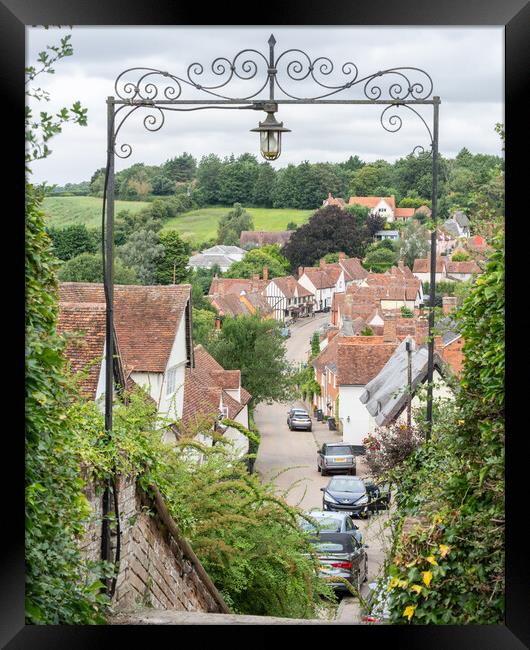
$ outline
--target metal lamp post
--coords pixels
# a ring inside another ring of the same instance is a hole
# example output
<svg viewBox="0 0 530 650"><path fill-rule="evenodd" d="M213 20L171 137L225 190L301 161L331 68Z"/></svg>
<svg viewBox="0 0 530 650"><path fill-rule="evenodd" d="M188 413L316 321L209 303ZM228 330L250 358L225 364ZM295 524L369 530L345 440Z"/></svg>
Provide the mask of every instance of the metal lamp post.
<svg viewBox="0 0 530 650"><path fill-rule="evenodd" d="M107 97L108 121L107 160L103 213L104 223L106 201L106 242L103 246L105 290L107 308L106 331L105 425L109 436L112 430L113 369L113 268L114 166L115 156L124 159L131 155L132 147L128 144L116 144L121 129L130 116L140 111L147 111L142 123L147 130L155 133L164 125L166 113L221 109L232 110L258 110L267 113L266 119L251 131L260 133L260 150L266 160L275 160L280 156L282 134L290 131L274 118L280 105L376 105L385 106L380 115L380 124L387 132L398 132L402 126L401 110L413 113L422 121L429 135L432 160L432 215L434 230L431 236L431 247L427 423L429 435L432 424L432 402L434 302L435 294L438 139L438 121L440 98L432 95L433 79L424 71L415 67L396 67L361 76L354 62L345 62L339 71L347 79L337 86L329 83L329 76L334 70L334 63L327 57L312 58L302 50L294 48L275 54L276 40L272 34L268 41L268 57L257 49L243 49L232 58L218 57L211 63L210 72L219 83L203 84L204 66L198 62L190 64L183 76L152 68L138 67L125 70L114 81L115 96ZM241 86L254 79L259 81L249 94L235 97L223 94L222 90L235 80ZM309 82L323 89L317 96L300 96L292 86ZM433 106L433 127L432 131L417 107L427 105ZM352 89L362 89L362 97L347 99L336 97ZM209 98L184 97L186 90ZM258 98L268 85L267 98ZM417 146L413 151L425 152L425 147ZM282 98L274 97L277 90Z"/></svg>

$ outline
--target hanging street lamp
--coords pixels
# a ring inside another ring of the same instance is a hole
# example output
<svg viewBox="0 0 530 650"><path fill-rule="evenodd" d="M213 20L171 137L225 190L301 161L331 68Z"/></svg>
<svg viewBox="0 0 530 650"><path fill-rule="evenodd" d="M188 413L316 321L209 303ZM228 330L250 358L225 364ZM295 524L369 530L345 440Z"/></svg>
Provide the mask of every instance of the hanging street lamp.
<svg viewBox="0 0 530 650"><path fill-rule="evenodd" d="M250 131L260 133L260 151L262 156L267 160L276 160L281 155L281 141L283 132L291 132L291 130L284 127L282 122L277 121L274 114L277 109L277 104L266 104L263 109L267 112L267 117L263 122L259 122L259 126Z"/></svg>

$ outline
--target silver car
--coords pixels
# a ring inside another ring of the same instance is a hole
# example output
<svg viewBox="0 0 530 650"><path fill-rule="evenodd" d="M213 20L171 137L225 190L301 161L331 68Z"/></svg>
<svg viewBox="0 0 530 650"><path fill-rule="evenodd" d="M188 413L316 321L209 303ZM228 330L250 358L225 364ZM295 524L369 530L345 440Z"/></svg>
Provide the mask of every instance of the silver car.
<svg viewBox="0 0 530 650"><path fill-rule="evenodd" d="M312 422L310 417L307 411L303 409L295 408L291 408L287 415L287 423L290 430L294 429L312 431Z"/></svg>
<svg viewBox="0 0 530 650"><path fill-rule="evenodd" d="M352 475L356 475L356 456L354 455L352 445L341 443L325 443L319 451L317 457L317 470L325 476L334 471L346 472Z"/></svg>

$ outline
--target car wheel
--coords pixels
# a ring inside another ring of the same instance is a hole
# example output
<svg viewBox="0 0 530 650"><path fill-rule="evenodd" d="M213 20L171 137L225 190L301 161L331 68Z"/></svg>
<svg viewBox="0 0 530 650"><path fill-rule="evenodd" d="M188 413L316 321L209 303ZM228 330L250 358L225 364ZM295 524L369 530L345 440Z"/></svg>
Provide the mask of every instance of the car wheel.
<svg viewBox="0 0 530 650"><path fill-rule="evenodd" d="M322 467L321 472L322 476L327 476L327 474L328 476L327 471L325 471Z"/></svg>

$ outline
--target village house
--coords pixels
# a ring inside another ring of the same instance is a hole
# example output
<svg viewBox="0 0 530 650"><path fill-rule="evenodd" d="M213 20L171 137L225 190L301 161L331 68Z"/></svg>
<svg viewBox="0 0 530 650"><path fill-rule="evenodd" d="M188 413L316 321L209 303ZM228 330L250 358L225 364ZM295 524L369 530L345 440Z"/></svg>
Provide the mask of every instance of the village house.
<svg viewBox="0 0 530 650"><path fill-rule="evenodd" d="M374 233L374 239L378 241L382 241L387 239L392 241L396 241L400 239L400 235L398 230L379 230Z"/></svg>
<svg viewBox="0 0 530 650"><path fill-rule="evenodd" d="M266 287L265 293L269 306L273 311L276 319L282 322L289 318L304 317L312 313L314 300L312 292L305 287L293 276L285 276L283 277L273 278Z"/></svg>
<svg viewBox="0 0 530 650"><path fill-rule="evenodd" d="M330 310L333 295L337 292L345 292L345 275L344 271L340 265L328 264L322 258L319 267L304 267L300 266L298 270L298 282L304 287L313 295L315 304L314 311Z"/></svg>
<svg viewBox="0 0 530 650"><path fill-rule="evenodd" d="M240 246L247 250L256 247L261 247L267 245L279 244L282 248L289 240L294 231L290 230L284 231L242 231L240 235Z"/></svg>
<svg viewBox="0 0 530 650"><path fill-rule="evenodd" d="M136 385L144 389L156 405L162 426L176 426L176 421L182 418L185 368L193 366L193 353L191 327L191 284L146 286L130 285L114 285L114 318L116 355L115 377L120 378L121 385L129 387ZM76 326L72 315L78 313L77 331L81 332L79 340L67 347L66 353L72 366L80 369L84 365L83 328L90 319L91 324L87 331L90 335L87 340L93 347L91 363L98 369L90 370L92 378L99 372L94 399L100 400L104 399L104 378L105 370L104 347L99 358L95 356L99 341L104 342L104 336L101 332L102 315L106 310L103 284L85 283L59 283L59 329L72 335Z"/></svg>
<svg viewBox="0 0 530 650"><path fill-rule="evenodd" d="M226 316L251 315L259 313L264 318L274 317L273 311L264 293L269 283L268 268L264 266L262 280L257 273L249 279L243 278L219 278L217 272L213 277L207 298L218 313L219 317ZM218 319L217 328L221 324Z"/></svg>
<svg viewBox="0 0 530 650"><path fill-rule="evenodd" d="M384 217L388 223L396 221L403 221L414 217L416 210L413 208L400 208L395 206L395 196L383 197L370 196L364 197L354 196L350 197L347 204L342 198L335 198L328 192L328 197L323 202L323 206L334 205L343 208L353 205L360 205L370 209L370 214Z"/></svg>
<svg viewBox="0 0 530 650"><path fill-rule="evenodd" d="M482 269L474 260L458 262L454 262L443 257L437 257L436 262L436 283L443 280L452 281L466 281L474 275L482 273ZM413 272L414 276L424 282L430 282L430 255L426 258L419 258L414 261Z"/></svg>
<svg viewBox="0 0 530 650"><path fill-rule="evenodd" d="M210 269L215 266L219 266L221 272L226 272L236 261L241 261L246 253L245 250L236 246L216 245L190 257L187 267L191 269L202 268Z"/></svg>
<svg viewBox="0 0 530 650"><path fill-rule="evenodd" d="M419 258L415 259L412 271L415 277L424 282L430 282L430 253L427 258ZM437 256L436 260L435 279L436 282L440 282L446 279L447 275L445 259Z"/></svg>

